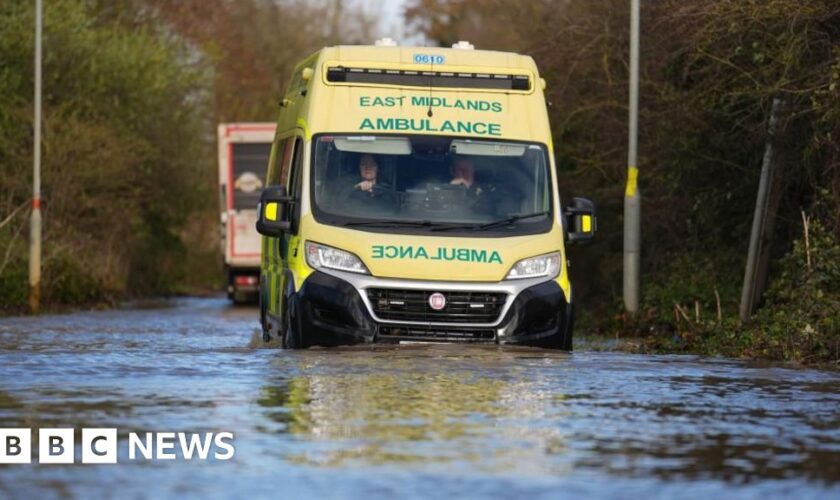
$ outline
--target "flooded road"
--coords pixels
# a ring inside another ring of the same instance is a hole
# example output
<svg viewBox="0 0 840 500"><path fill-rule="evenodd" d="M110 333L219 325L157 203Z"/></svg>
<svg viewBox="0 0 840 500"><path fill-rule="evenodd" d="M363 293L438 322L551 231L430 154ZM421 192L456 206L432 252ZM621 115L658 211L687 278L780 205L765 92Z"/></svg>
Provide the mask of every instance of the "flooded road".
<svg viewBox="0 0 840 500"><path fill-rule="evenodd" d="M579 351L569 354L533 349L443 345L395 346L287 351L264 347L258 339L255 310L232 308L222 299L184 299L160 307L0 320L0 427L74 427L78 436L82 427L119 428L119 465L81 465L77 450L75 465L38 465L36 444L31 465L0 465L0 497L118 496L269 496L337 498L447 497L557 498L562 496L613 497L748 497L840 498L840 373L755 365L738 361L679 356L647 356ZM233 432L236 453L232 460L130 460L125 453L128 432Z"/></svg>

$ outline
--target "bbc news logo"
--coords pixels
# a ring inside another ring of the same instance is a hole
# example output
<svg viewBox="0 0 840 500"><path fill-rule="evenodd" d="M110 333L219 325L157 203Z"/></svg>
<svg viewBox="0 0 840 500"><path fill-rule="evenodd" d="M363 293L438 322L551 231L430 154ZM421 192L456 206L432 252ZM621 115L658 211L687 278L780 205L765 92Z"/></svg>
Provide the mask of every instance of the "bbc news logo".
<svg viewBox="0 0 840 500"><path fill-rule="evenodd" d="M207 460L211 457L216 460L230 460L235 456L235 449L233 445L234 435L230 432L209 433L155 432L135 433L128 433L128 439L123 442L127 449L128 460L174 460L180 458L187 460ZM40 428L38 432L38 464L76 464L75 428ZM81 464L118 464L119 447L118 432L117 428L82 428L81 433ZM32 462L32 430L27 428L0 428L0 464L28 464Z"/></svg>

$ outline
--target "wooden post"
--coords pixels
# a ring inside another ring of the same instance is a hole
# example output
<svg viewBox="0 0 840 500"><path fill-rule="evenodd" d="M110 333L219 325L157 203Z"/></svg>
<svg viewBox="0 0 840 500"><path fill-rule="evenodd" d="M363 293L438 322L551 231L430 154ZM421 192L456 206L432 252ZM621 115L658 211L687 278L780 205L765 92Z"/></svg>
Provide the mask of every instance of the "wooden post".
<svg viewBox="0 0 840 500"><path fill-rule="evenodd" d="M784 102L779 98L774 98L768 124L767 137L751 231L740 305L740 321L745 322L752 316L766 285L767 271L769 264L769 244L772 239L775 218L780 198L779 186L774 186L774 180L777 176L778 150L780 131L780 122L783 112Z"/></svg>

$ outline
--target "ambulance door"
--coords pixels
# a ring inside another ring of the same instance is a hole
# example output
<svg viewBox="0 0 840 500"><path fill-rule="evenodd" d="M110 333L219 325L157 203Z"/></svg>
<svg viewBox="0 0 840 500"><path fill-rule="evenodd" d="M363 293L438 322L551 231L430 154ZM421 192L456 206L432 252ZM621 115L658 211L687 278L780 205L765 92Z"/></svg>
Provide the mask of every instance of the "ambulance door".
<svg viewBox="0 0 840 500"><path fill-rule="evenodd" d="M283 243L285 237L276 237L262 236L262 277L261 282L265 288L263 292L267 299L268 309L273 313L279 313L281 284L284 265L285 254L282 250L288 248ZM285 138L279 138L274 157L274 161L269 170L267 181L267 186L285 186L288 193L289 174L293 160L294 136Z"/></svg>
<svg viewBox="0 0 840 500"><path fill-rule="evenodd" d="M292 254L298 246L302 192L302 177L304 149L304 139L298 136L292 139L291 163L288 177L287 192L294 200L283 214L284 219L290 222L290 230L279 239L277 250L281 268L281 290L285 291L284 295L296 291L293 270L290 265L290 261L296 259L297 255Z"/></svg>

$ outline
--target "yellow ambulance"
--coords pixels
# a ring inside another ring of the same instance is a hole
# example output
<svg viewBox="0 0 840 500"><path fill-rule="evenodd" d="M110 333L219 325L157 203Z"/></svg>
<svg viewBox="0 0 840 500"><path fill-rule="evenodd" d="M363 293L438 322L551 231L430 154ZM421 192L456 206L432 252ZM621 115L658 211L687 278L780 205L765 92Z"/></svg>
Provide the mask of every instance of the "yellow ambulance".
<svg viewBox="0 0 840 500"><path fill-rule="evenodd" d="M580 197L563 207L559 195L544 90L545 85L531 57L518 54L476 50L465 41L448 48L399 47L387 40L374 46L337 46L322 49L298 64L282 102L256 225L261 236L260 319L265 341L277 336L287 349L360 343L449 342L520 344L571 350L574 310L565 243L591 239L595 230L594 204Z"/></svg>

